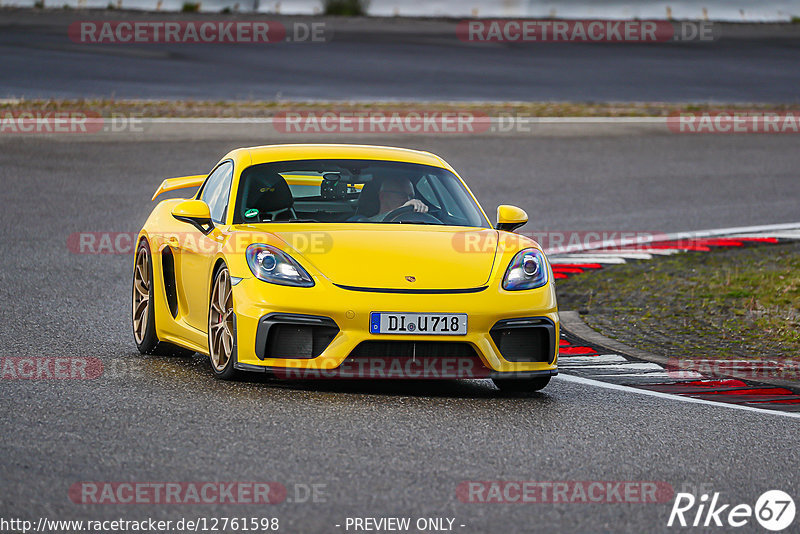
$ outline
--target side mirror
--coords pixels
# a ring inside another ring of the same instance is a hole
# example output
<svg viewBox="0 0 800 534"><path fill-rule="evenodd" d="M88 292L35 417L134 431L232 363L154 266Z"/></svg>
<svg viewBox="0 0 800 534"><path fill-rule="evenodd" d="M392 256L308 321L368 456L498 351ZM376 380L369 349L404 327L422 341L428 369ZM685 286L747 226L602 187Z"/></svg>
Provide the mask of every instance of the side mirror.
<svg viewBox="0 0 800 534"><path fill-rule="evenodd" d="M528 219L528 216L526 212L520 208L510 205L500 205L497 210L497 229L511 232L527 223Z"/></svg>
<svg viewBox="0 0 800 534"><path fill-rule="evenodd" d="M193 225L204 234L208 234L214 228L210 213L209 206L204 202L200 200L186 200L179 203L173 208L171 213L174 218L182 222L185 222Z"/></svg>

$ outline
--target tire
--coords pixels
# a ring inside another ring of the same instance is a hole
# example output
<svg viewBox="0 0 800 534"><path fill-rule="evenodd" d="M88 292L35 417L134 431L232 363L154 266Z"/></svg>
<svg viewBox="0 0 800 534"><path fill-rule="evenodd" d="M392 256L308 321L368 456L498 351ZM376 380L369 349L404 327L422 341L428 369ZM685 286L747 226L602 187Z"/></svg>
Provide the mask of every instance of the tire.
<svg viewBox="0 0 800 534"><path fill-rule="evenodd" d="M547 386L550 380L551 376L544 376L542 377L503 379L492 379L493 382L501 391L511 393L530 393L538 391Z"/></svg>
<svg viewBox="0 0 800 534"><path fill-rule="evenodd" d="M215 273L211 287L208 318L208 330L209 358L214 376L223 380L230 380L236 378L239 374L235 368L235 364L237 360L236 323L233 307L232 288L228 268L223 264Z"/></svg>
<svg viewBox="0 0 800 534"><path fill-rule="evenodd" d="M137 348L141 354L182 357L191 356L195 352L170 343L160 341L156 334L155 313L153 304L154 300L153 270L151 253L146 239L142 239L137 249L133 270L132 295L132 328Z"/></svg>

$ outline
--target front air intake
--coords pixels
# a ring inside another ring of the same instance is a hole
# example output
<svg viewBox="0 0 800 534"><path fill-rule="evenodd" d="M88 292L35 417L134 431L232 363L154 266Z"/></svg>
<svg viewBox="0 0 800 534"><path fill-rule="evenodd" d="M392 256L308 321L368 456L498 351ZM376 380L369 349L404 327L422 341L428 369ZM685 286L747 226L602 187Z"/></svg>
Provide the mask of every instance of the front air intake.
<svg viewBox="0 0 800 534"><path fill-rule="evenodd" d="M555 328L552 322L543 318L518 319L504 320L497 323L490 331L491 338L504 359L510 362L534 362L551 363L555 356Z"/></svg>
<svg viewBox="0 0 800 534"><path fill-rule="evenodd" d="M271 314L260 319L256 339L256 353L260 359L272 358L291 359L311 359L320 356L339 332L339 328L332 319L325 317L310 316L290 314Z"/></svg>

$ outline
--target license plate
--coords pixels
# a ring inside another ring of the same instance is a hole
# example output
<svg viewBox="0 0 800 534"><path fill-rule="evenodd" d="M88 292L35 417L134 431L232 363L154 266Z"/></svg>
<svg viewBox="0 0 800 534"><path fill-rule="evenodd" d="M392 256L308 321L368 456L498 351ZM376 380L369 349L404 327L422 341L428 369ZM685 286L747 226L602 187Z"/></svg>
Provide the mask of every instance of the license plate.
<svg viewBox="0 0 800 534"><path fill-rule="evenodd" d="M370 334L400 334L423 335L467 335L467 314L405 313L372 312L370 316Z"/></svg>

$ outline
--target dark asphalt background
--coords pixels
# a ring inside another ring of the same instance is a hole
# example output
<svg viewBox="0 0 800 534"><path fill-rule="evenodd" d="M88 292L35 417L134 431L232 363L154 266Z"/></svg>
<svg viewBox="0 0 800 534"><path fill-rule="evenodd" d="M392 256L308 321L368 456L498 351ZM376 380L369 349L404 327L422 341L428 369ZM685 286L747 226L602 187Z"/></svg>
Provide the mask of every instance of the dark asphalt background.
<svg viewBox="0 0 800 534"><path fill-rule="evenodd" d="M649 44L626 43L478 44L460 42L456 35L457 21L422 20L291 18L260 15L260 19L277 20L291 29L293 23L325 22L330 42L251 45L209 44L82 44L71 41L66 33L70 22L85 20L164 20L181 16L172 14L101 11L36 12L5 9L0 11L0 97L55 98L99 97L287 100L302 99L592 101L685 101L797 103L800 80L800 27L796 25L714 25L712 32L716 41ZM231 15L189 15L180 20L235 20ZM248 14L238 19L253 20Z"/></svg>
<svg viewBox="0 0 800 534"><path fill-rule="evenodd" d="M280 517L283 532L340 532L347 516L455 517L458 532L665 532L671 504L462 504L456 497L456 486L464 480L639 480L668 482L678 491L685 485L720 491L724 502L753 504L762 491L779 488L797 497L800 423L795 419L692 404L568 383L556 378L542 393L525 398L502 396L489 382L329 383L279 383L256 378L228 384L214 379L204 358L172 359L140 356L135 349L128 318L131 257L78 255L68 252L65 240L74 231L137 231L152 207L149 197L164 177L205 171L230 148L281 138L149 142L111 137L0 138L0 303L1 356L91 356L102 360L107 373L94 381L0 381L0 517L67 519L114 518ZM503 200L521 205L531 216L530 229L684 230L729 225L787 222L798 219L800 153L792 136L684 136L655 135L542 138L474 137L375 137L373 142L431 149L460 169L489 213ZM207 481L278 481L293 491L294 484L326 484L326 502L269 506L155 506L75 505L67 497L69 486L78 481Z"/></svg>
<svg viewBox="0 0 800 534"><path fill-rule="evenodd" d="M464 480L652 480L720 491L724 502L753 504L762 491L778 488L798 497L798 420L673 401L554 380L542 393L527 397L504 397L486 381L446 383L280 383L254 378L230 384L214 380L204 358L171 359L139 356L129 326L131 256L72 255L66 245L70 233L92 231L137 232L152 207L149 197L164 177L205 172L231 147L303 139L268 135L249 138L206 126L178 126L175 135L153 140L110 136L0 137L0 356L90 356L103 360L105 375L93 381L0 381L0 517L26 519L280 517L283 532L337 532L347 516L453 516L459 532L665 532L671 504L476 505L459 503L455 487ZM539 100L798 101L798 27L728 27L718 42L662 45L467 45L456 41L453 21L334 21L334 41L318 45L87 46L70 42L65 35L69 21L104 17L154 19L154 14L75 12L65 14L0 10L0 97L82 97L286 99ZM795 136L679 136L663 132L622 135L365 137L325 139L406 146L436 151L460 170L490 214L503 201L521 205L531 216L527 230L673 231L800 220L800 153ZM79 481L206 481L278 481L293 491L294 484L326 484L326 501L268 506L78 506L68 499L68 487Z"/></svg>

